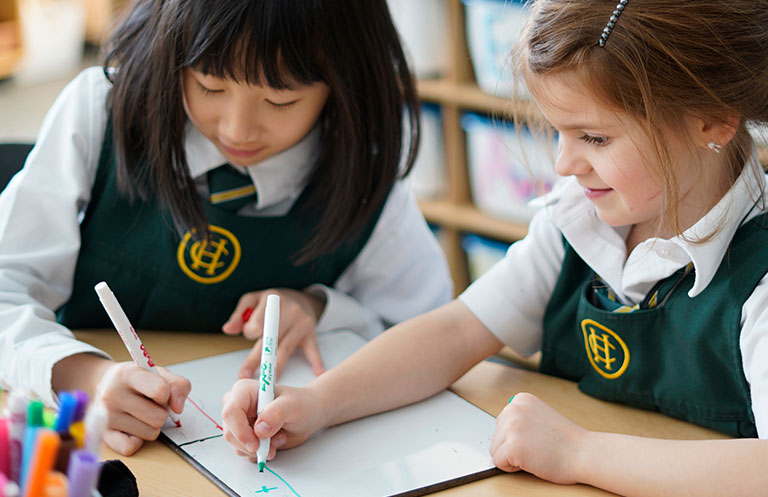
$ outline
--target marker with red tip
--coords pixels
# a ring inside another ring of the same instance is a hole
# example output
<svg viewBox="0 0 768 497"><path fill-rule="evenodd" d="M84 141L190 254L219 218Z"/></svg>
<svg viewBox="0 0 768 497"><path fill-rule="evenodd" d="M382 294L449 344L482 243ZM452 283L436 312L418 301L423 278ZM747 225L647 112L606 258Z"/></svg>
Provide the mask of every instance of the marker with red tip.
<svg viewBox="0 0 768 497"><path fill-rule="evenodd" d="M155 374L160 375L148 352L134 329L130 323L122 308L106 282L100 282L95 286L95 290L110 319L118 332L128 351L135 363L140 367ZM169 416L176 426L181 428L181 423L178 417L174 412L169 410Z"/></svg>

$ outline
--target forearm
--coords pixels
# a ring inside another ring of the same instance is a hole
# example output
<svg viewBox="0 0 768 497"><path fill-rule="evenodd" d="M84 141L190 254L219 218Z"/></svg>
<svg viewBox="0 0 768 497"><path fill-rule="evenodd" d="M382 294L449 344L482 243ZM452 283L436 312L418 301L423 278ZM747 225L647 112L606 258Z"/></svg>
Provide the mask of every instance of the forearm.
<svg viewBox="0 0 768 497"><path fill-rule="evenodd" d="M768 487L768 474L764 467L768 452L768 441L753 439L689 441L651 439L610 433L586 432L576 463L576 480L623 495L636 497L665 495L688 496L706 496L762 495Z"/></svg>
<svg viewBox="0 0 768 497"><path fill-rule="evenodd" d="M53 368L52 377L52 388L56 392L78 389L86 391L92 399L96 392L96 387L108 368L115 363L111 360L91 354L84 353L82 354L77 354L66 357L56 363Z"/></svg>
<svg viewBox="0 0 768 497"><path fill-rule="evenodd" d="M319 396L327 414L327 424L332 425L405 405L428 397L447 387L479 361L498 351L501 345L461 302L455 301L434 311L412 319L390 329L372 341L355 354L314 381L309 388Z"/></svg>

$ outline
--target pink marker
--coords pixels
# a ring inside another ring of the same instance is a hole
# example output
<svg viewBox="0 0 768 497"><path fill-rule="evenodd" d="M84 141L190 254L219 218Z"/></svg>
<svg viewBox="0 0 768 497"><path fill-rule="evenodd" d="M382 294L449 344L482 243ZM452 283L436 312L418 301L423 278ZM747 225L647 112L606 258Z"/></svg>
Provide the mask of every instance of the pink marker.
<svg viewBox="0 0 768 497"><path fill-rule="evenodd" d="M21 473L24 435L27 427L27 420L28 402L25 397L18 391L14 390L10 395L7 402L7 412L9 423L9 472L7 475L10 480L18 484L21 484Z"/></svg>
<svg viewBox="0 0 768 497"><path fill-rule="evenodd" d="M102 304L125 345L131 357L138 366L146 370L159 375L159 373L149 354L116 298L106 282L100 282L95 286L95 290ZM181 426L180 420L176 414L169 410L169 415L171 419L177 427Z"/></svg>

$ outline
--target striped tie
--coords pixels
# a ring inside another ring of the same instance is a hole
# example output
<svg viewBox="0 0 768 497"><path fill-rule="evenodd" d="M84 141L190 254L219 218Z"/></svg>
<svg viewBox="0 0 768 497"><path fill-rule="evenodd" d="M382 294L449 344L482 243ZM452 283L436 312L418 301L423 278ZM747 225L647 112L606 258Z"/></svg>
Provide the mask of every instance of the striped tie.
<svg viewBox="0 0 768 497"><path fill-rule="evenodd" d="M219 207L235 212L248 203L256 201L257 195L255 187L249 175L244 175L227 163L208 172L209 192L209 199L211 203Z"/></svg>

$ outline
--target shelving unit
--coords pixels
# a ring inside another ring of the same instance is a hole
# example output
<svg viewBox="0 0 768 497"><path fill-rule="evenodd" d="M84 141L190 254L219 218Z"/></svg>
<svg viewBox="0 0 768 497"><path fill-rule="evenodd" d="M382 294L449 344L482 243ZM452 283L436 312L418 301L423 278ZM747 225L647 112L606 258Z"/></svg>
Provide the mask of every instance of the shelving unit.
<svg viewBox="0 0 768 497"><path fill-rule="evenodd" d="M0 3L0 79L6 78L12 75L22 55L21 30L18 7L15 1L4 1Z"/></svg>
<svg viewBox="0 0 768 497"><path fill-rule="evenodd" d="M467 265L467 259L462 247L462 236L466 233L472 233L511 243L525 236L528 226L496 218L480 211L473 205L470 191L465 134L460 125L461 114L465 111L475 111L501 117L511 117L516 106L522 106L526 112L531 104L527 102L516 102L508 98L487 94L477 86L466 43L464 9L461 0L446 0L448 4L448 23L446 37L450 44L449 55L450 63L447 73L440 78L419 80L417 86L421 100L439 105L441 110L445 151L446 191L441 199L420 202L420 206L427 220L440 227L443 245L452 275L456 294L464 290L470 282Z"/></svg>

